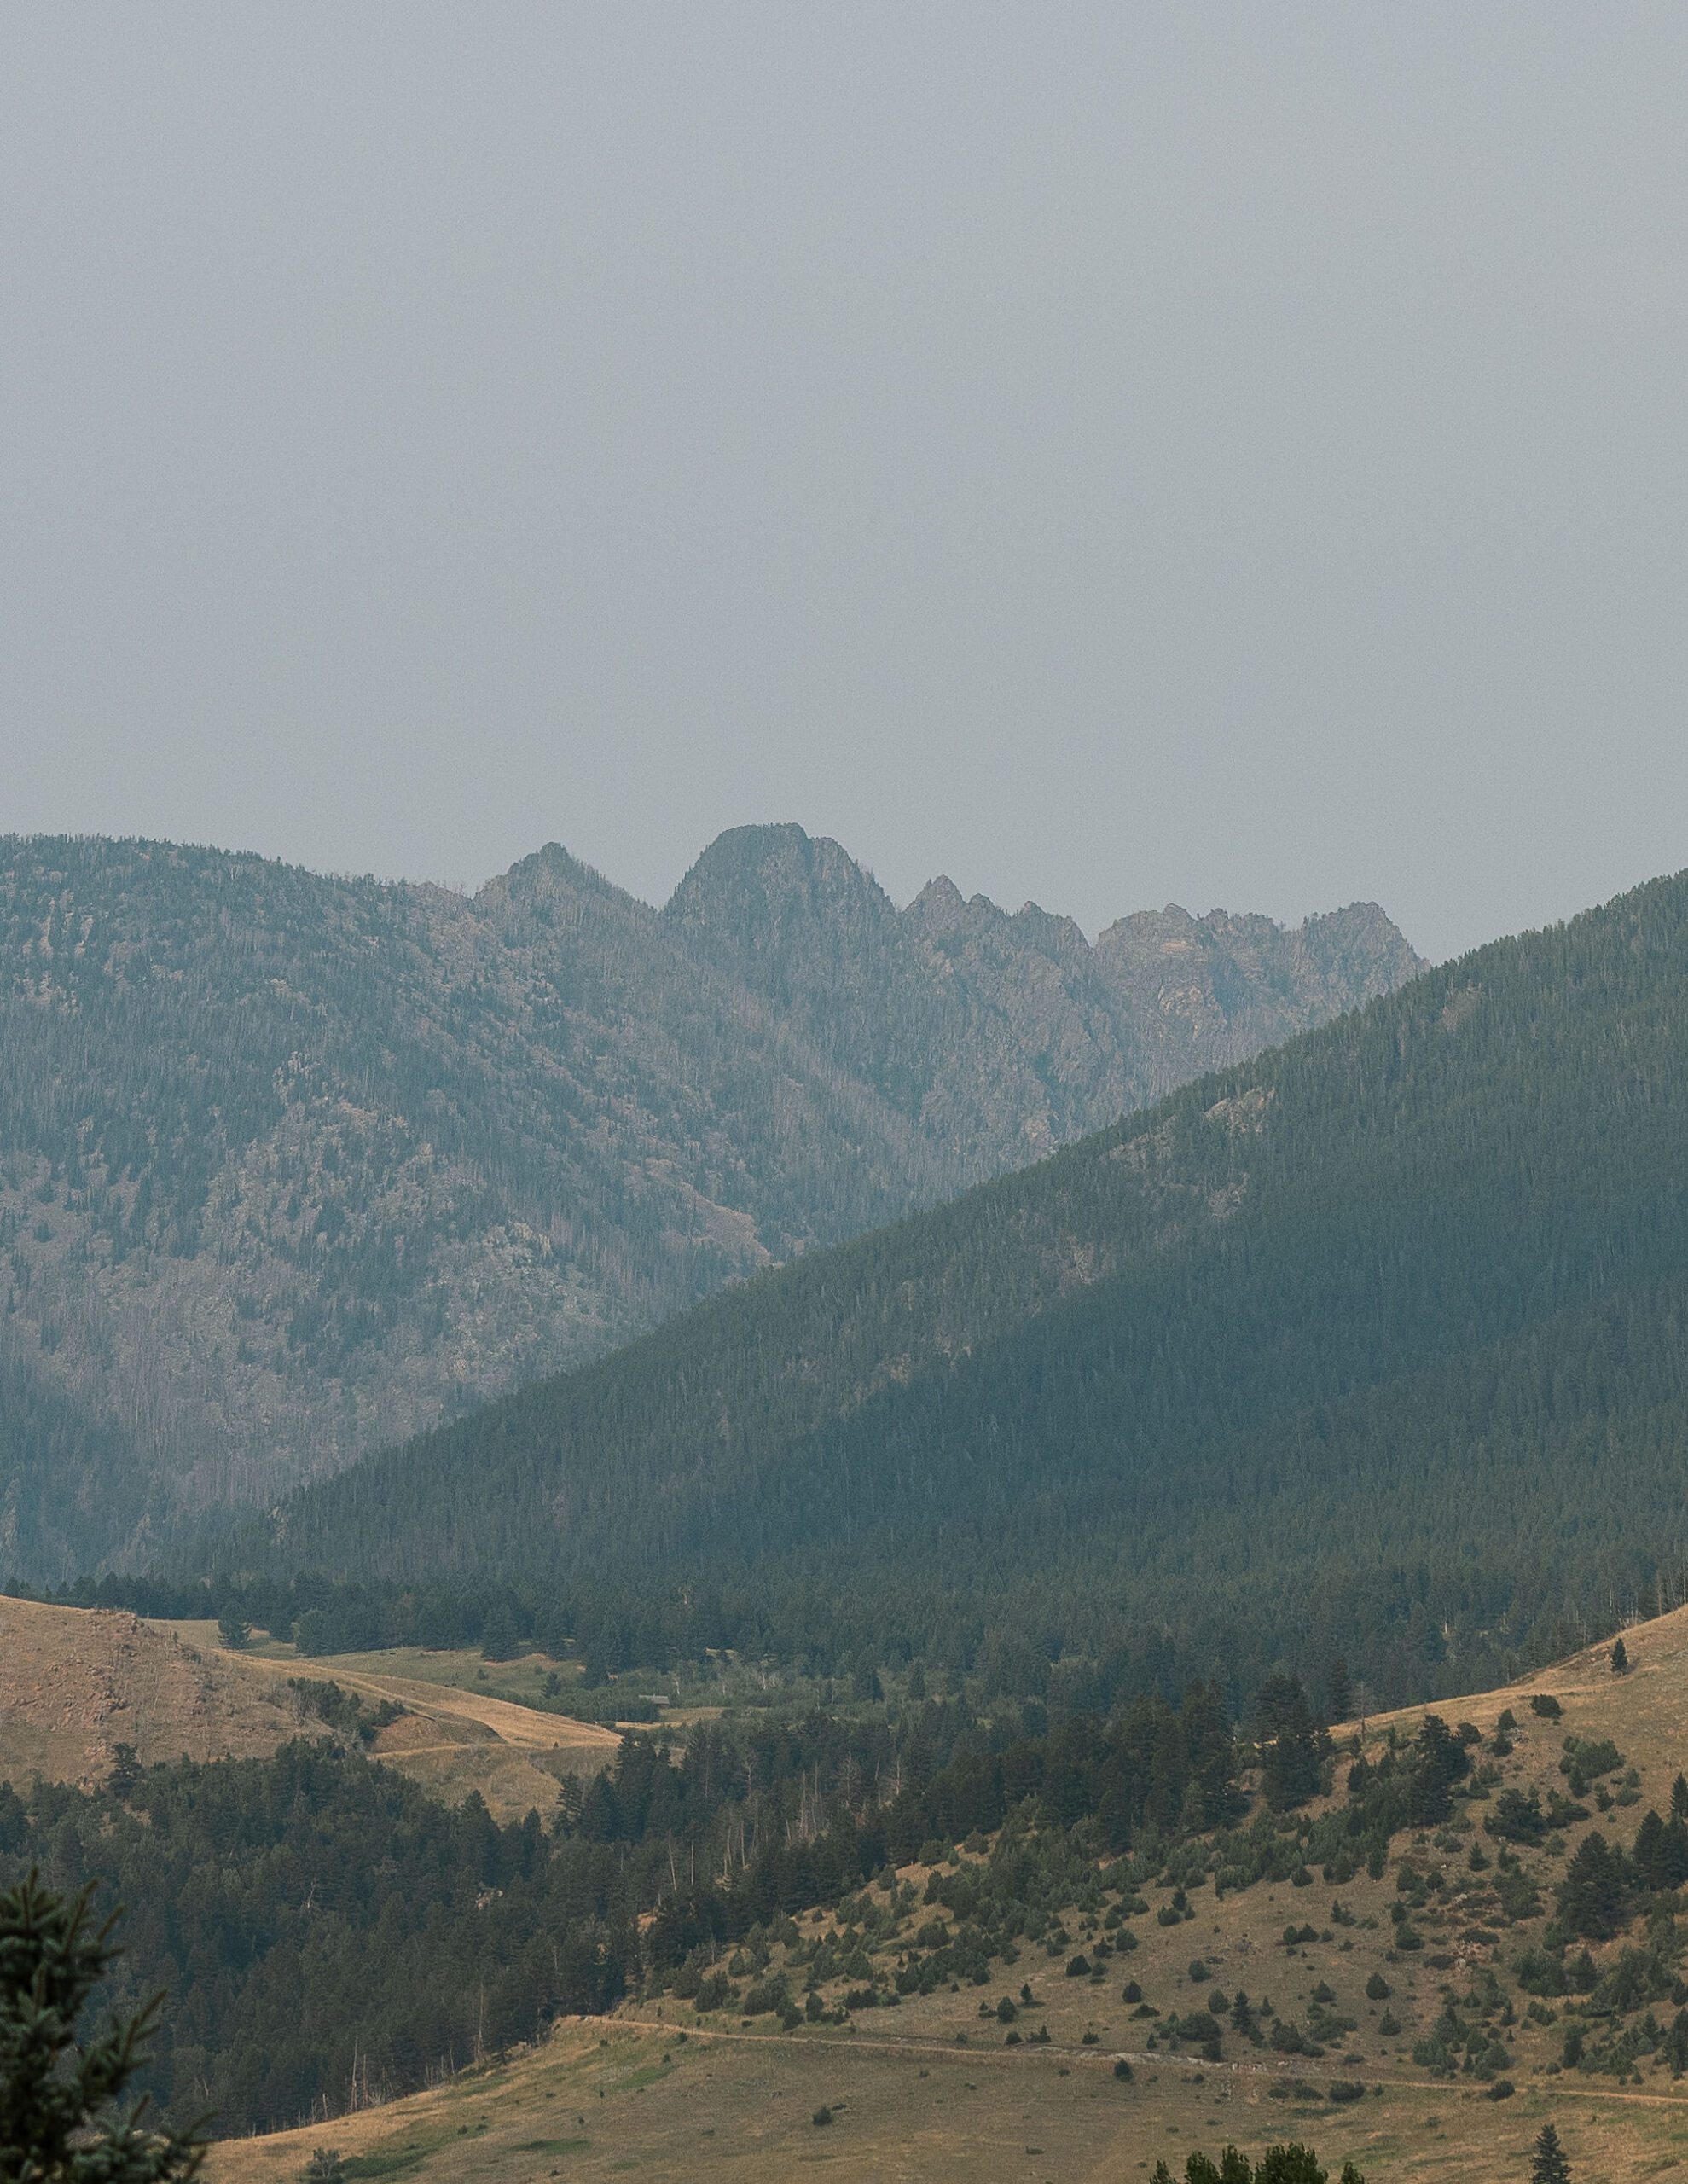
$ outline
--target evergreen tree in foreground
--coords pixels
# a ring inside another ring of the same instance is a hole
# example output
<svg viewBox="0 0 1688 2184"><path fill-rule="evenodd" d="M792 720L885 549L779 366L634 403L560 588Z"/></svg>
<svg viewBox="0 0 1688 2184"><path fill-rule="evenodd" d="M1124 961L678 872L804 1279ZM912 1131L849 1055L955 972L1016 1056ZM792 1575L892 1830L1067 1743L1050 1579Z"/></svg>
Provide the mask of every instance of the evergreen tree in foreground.
<svg viewBox="0 0 1688 2184"><path fill-rule="evenodd" d="M140 2123L145 2099L121 2118L110 2113L145 2059L144 2045L159 2001L125 2021L114 2020L107 2031L85 2049L78 2043L76 2022L96 1985L118 1955L110 1939L116 1916L96 1932L88 1919L92 1885L70 1901L43 1887L34 1872L0 1898L0 2184L161 2184L193 2175L205 2151L197 2135L148 2131Z"/></svg>
<svg viewBox="0 0 1688 2184"><path fill-rule="evenodd" d="M1549 2123L1544 2125L1536 2140L1531 2161L1531 2184L1570 2184L1570 2169L1554 2127Z"/></svg>

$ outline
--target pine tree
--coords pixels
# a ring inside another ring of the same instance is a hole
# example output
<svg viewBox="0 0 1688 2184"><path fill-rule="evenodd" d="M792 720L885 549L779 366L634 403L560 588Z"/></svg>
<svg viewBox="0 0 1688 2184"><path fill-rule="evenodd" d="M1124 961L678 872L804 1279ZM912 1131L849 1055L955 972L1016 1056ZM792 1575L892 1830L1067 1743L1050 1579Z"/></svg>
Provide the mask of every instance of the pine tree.
<svg viewBox="0 0 1688 2184"><path fill-rule="evenodd" d="M1267 2148L1255 2170L1255 2184L1327 2184L1327 2172L1319 2166L1314 2151L1296 2140Z"/></svg>
<svg viewBox="0 0 1688 2184"><path fill-rule="evenodd" d="M1587 1833L1568 1864L1563 1880L1557 1885L1556 1894L1560 1922L1572 1933L1598 1939L1612 1938L1622 1920L1627 1869L1622 1856L1597 1831Z"/></svg>
<svg viewBox="0 0 1688 2184"><path fill-rule="evenodd" d="M1570 2169L1554 2126L1549 2122L1544 2125L1535 2142L1531 2164L1531 2184L1570 2184Z"/></svg>
<svg viewBox="0 0 1688 2184"><path fill-rule="evenodd" d="M490 1663L506 1662L514 1658L518 1649L518 1639L514 1622L507 1602L500 1598L494 1604L486 1617L482 1633L481 1646L483 1658Z"/></svg>
<svg viewBox="0 0 1688 2184"><path fill-rule="evenodd" d="M1666 1873L1666 1830L1656 1810L1649 1809L1638 1828L1632 1851L1633 1862L1644 1887L1656 1890L1669 1886Z"/></svg>
<svg viewBox="0 0 1688 2184"><path fill-rule="evenodd" d="M1621 1676L1627 1672L1629 1664L1624 1641L1620 1636L1614 1644L1610 1654L1610 1666L1613 1674Z"/></svg>
<svg viewBox="0 0 1688 2184"><path fill-rule="evenodd" d="M1337 1724L1349 1720L1354 1713L1352 1686L1345 1658L1338 1653L1331 1662L1326 1679L1331 1722Z"/></svg>
<svg viewBox="0 0 1688 2184"><path fill-rule="evenodd" d="M1262 1746L1263 1786L1267 1804L1274 1809L1291 1809L1318 1792L1320 1774L1318 1740L1303 1690L1298 1680L1275 1673L1263 1682L1256 1695L1256 1711Z"/></svg>
<svg viewBox="0 0 1688 2184"><path fill-rule="evenodd" d="M118 1954L110 1939L116 1916L96 1932L88 1917L92 1884L70 1901L45 1889L34 1871L0 1899L0 2177L40 2184L157 2184L193 2175L205 2151L198 2135L143 2129L144 2097L124 2117L111 2112L146 2059L144 2045L159 2005L157 2000L84 2048L78 2044L76 2024L83 2007Z"/></svg>
<svg viewBox="0 0 1688 2184"><path fill-rule="evenodd" d="M1186 2160L1186 2184L1253 2184L1254 2171L1247 2158L1233 2145L1227 2144L1223 2149L1217 2163L1202 2152L1192 2152Z"/></svg>
<svg viewBox="0 0 1688 2184"><path fill-rule="evenodd" d="M1679 1772L1672 1786L1670 1801L1673 1817L1688 1821L1688 1778Z"/></svg>

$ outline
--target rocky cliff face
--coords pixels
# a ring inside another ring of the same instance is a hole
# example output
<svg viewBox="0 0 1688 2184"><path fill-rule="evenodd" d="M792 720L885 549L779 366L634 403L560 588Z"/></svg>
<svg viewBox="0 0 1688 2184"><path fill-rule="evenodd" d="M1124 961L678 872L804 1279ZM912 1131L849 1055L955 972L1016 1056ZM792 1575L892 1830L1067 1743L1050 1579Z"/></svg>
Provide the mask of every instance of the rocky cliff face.
<svg viewBox="0 0 1688 2184"><path fill-rule="evenodd" d="M1091 946L1074 922L1029 904L1010 916L982 896L966 900L947 878L933 880L903 913L833 841L811 839L795 826L734 829L710 846L663 912L695 955L760 996L807 1040L943 1146L959 1177L992 1174L1091 1130L1206 1071L1245 1057L1398 986L1424 967L1403 937L1376 904L1355 904L1288 931L1266 918L1216 911L1200 920L1175 907L1119 920Z"/></svg>
<svg viewBox="0 0 1688 2184"><path fill-rule="evenodd" d="M1356 906L1287 932L1261 918L1127 918L1090 946L1070 923L1030 907L1012 917L937 880L902 913L835 844L783 828L735 830L712 846L658 914L551 847L467 898L438 889L326 879L252 857L132 841L0 842L0 1569L43 1578L158 1541L191 1512L274 1494L537 1373L583 1360L730 1279L889 1219L1079 1135L1165 1089L1400 984L1418 960L1380 910Z"/></svg>

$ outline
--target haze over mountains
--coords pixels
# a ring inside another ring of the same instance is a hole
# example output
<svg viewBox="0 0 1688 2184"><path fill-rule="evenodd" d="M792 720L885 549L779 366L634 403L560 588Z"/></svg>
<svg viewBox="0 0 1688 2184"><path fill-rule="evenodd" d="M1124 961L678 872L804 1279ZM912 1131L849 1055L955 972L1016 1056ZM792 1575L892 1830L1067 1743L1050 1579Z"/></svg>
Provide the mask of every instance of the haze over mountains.
<svg viewBox="0 0 1688 2184"><path fill-rule="evenodd" d="M754 1604L774 1653L873 1664L937 1649L967 1666L993 1654L1006 1689L1024 1689L1057 1654L1099 1661L1153 1633L1174 1641L1188 1672L1224 1676L1240 1691L1284 1659L1313 1679L1338 1651L1393 1699L1497 1678L1586 1612L1618 1613L1662 1581L1688 1587L1688 897L1687 875L1652 884L1563 926L1496 944L959 1200L716 1298L595 1366L533 1388L295 1497L270 1531L268 1566L402 1584L521 1583L532 1600L609 1598L618 1614L691 1601L694 1639L727 1599Z"/></svg>
<svg viewBox="0 0 1688 2184"><path fill-rule="evenodd" d="M1046 1153L1186 1081L1395 988L1421 967L1381 910L1359 904L1285 931L1263 918L1167 911L1125 918L1090 944L1070 922L1029 906L1012 917L937 880L903 912L835 844L777 826L734 830L706 851L663 911L652 910L551 846L467 898L438 888L322 877L246 856L133 840L13 839L0 848L0 1566L38 1580L159 1543L194 1510L275 1494L535 1375L587 1360L737 1276L863 1231Z"/></svg>

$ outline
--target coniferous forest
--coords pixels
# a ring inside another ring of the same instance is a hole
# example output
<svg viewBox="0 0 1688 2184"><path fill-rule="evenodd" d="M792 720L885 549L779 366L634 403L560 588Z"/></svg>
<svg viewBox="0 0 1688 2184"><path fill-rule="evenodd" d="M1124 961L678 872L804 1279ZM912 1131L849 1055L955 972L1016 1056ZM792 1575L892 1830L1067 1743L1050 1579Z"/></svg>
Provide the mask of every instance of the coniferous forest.
<svg viewBox="0 0 1688 2184"><path fill-rule="evenodd" d="M677 1646L714 1643L720 1618L824 1665L937 1654L1031 1688L1060 1660L1105 1662L1159 1630L1187 1670L1243 1693L1280 1661L1315 1677L1335 1653L1389 1700L1479 1687L1628 1606L1680 1597L1688 1561L1679 1482L1688 1443L1688 880L1668 880L1555 929L1498 944L948 1205L731 1289L603 1362L535 1386L309 1490L209 1554L224 1577L311 1576L392 1599L508 1587L531 1628L558 1614L667 1624Z"/></svg>

